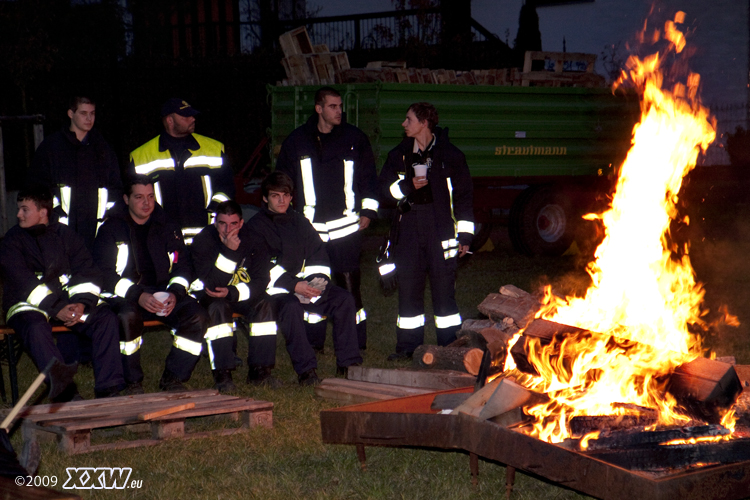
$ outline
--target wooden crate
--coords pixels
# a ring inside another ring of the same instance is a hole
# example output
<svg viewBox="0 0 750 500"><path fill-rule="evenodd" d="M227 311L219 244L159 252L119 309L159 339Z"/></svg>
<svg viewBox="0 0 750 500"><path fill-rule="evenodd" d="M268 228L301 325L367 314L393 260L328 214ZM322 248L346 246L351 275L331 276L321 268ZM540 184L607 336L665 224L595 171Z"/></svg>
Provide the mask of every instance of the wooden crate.
<svg viewBox="0 0 750 500"><path fill-rule="evenodd" d="M540 60L550 60L554 61L554 73L563 73L564 62L579 62L586 65L585 73L593 73L596 59L596 54L556 52L526 51L523 72L526 73L532 71L532 62Z"/></svg>
<svg viewBox="0 0 750 500"><path fill-rule="evenodd" d="M55 437L61 450L70 455L110 449L120 449L154 445L173 438L192 438L216 435L228 435L247 431L251 427L259 426L271 428L273 424L272 411L273 403L219 394L215 389L174 393L165 392L56 404L30 406L24 409L21 414L24 441ZM91 444L92 431L103 429L111 430L125 426L130 430L151 430L151 438L119 441L95 445ZM239 427L200 432L186 432L186 421L215 415L223 415L239 422ZM178 408L186 408L175 412Z"/></svg>
<svg viewBox="0 0 750 500"><path fill-rule="evenodd" d="M306 27L303 26L287 32L283 34L278 38L285 57L296 55L310 54L314 52L313 46L307 32Z"/></svg>

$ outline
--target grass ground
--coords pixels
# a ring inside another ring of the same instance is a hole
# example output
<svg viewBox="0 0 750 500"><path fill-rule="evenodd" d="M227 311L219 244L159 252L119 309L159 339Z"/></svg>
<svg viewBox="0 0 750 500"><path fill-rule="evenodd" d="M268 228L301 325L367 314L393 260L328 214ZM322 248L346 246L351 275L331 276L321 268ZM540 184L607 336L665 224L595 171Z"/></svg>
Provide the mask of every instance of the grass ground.
<svg viewBox="0 0 750 500"><path fill-rule="evenodd" d="M321 440L319 412L335 405L315 398L312 388L300 388L282 344L278 343L276 375L286 383L280 390L255 389L244 384L245 368L234 373L241 395L274 402L274 427L231 436L167 442L157 446L68 457L59 452L53 443L42 443L42 461L39 474L56 476L61 486L66 477L65 467L132 467L132 479L143 480L140 490L92 490L77 492L87 499L137 498L141 499L202 498L315 499L398 498L421 499L503 498L505 491L505 470L502 464L479 460L480 479L477 488L471 485L467 453L401 448L368 448L368 471L360 471L354 447L324 445ZM746 257L750 248L750 208L744 197L748 184L731 179L694 181L685 198L692 223L684 232L691 242L691 255L699 280L705 283L707 307L714 312L723 303L740 319L741 327L714 329L705 342L720 355L736 355L738 363L750 363L748 339L750 320L747 288L750 278ZM456 295L463 318L477 317L476 305L489 293L508 283L530 291L548 283L568 292L587 286L581 258L528 258L513 252L504 229L492 232L493 250L474 255L459 270ZM369 344L364 366L382 367L399 366L385 361L395 344L396 297L383 298L378 289L373 260L381 237L373 234L366 239L363 258L363 291L368 313ZM143 353L147 392L155 391L170 341L167 331L147 332ZM518 472L513 498L520 500L584 498L573 491ZM189 384L193 389L212 386L208 361L202 359ZM326 353L319 358L320 377L332 377L336 368L329 337ZM84 397L93 397L93 376L90 369L83 368L76 377ZM26 355L19 364L20 387L27 387L36 373ZM429 327L425 342L435 343L434 329ZM13 436L14 445L20 450L20 431ZM244 353L246 344L241 338L239 352ZM116 435L95 439L118 439ZM210 422L212 429L223 424Z"/></svg>

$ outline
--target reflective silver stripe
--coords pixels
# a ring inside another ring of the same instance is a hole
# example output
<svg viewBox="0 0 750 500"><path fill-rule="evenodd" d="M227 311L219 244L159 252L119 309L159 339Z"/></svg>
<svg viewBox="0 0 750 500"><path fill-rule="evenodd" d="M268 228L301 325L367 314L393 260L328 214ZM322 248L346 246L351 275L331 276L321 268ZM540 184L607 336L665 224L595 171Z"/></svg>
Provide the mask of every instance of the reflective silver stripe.
<svg viewBox="0 0 750 500"><path fill-rule="evenodd" d="M457 223L457 230L456 228L457 233L461 233L462 232L467 233L474 234L474 223L469 221L459 220Z"/></svg>
<svg viewBox="0 0 750 500"><path fill-rule="evenodd" d="M63 274L58 277L58 278L63 287L66 287L70 280L71 276L67 274Z"/></svg>
<svg viewBox="0 0 750 500"><path fill-rule="evenodd" d="M85 323L87 320L89 316L88 314L83 314L81 317L81 321Z"/></svg>
<svg viewBox="0 0 750 500"><path fill-rule="evenodd" d="M358 223L347 227L340 229L329 231L329 236L331 240L342 238L351 234L356 233L359 229Z"/></svg>
<svg viewBox="0 0 750 500"><path fill-rule="evenodd" d="M201 176L204 192L204 203L207 208L213 195L211 179L208 175Z"/></svg>
<svg viewBox="0 0 750 500"><path fill-rule="evenodd" d="M193 239L193 237L186 237L188 238L184 238L184 242L186 246L188 246L192 245Z"/></svg>
<svg viewBox="0 0 750 500"><path fill-rule="evenodd" d="M105 214L107 209L108 191L106 188L99 188L98 191L97 219L102 219Z"/></svg>
<svg viewBox="0 0 750 500"><path fill-rule="evenodd" d="M195 279L190 285L189 291L191 292L203 290L204 288L204 283L199 279Z"/></svg>
<svg viewBox="0 0 750 500"><path fill-rule="evenodd" d="M52 291L44 284L40 284L34 288L25 301L33 306L38 307L40 304L48 295L52 294Z"/></svg>
<svg viewBox="0 0 750 500"><path fill-rule="evenodd" d="M270 279L268 287L269 289L275 286L276 282L282 275L286 273L286 270L280 265L275 265L270 271Z"/></svg>
<svg viewBox="0 0 750 500"><path fill-rule="evenodd" d="M306 311L304 313L304 320L309 324L316 324L321 322L327 320L327 316L322 316L318 314Z"/></svg>
<svg viewBox="0 0 750 500"><path fill-rule="evenodd" d="M397 327L404 329L413 329L421 327L425 325L425 319L424 314L418 316L412 317L403 317L399 316L397 320Z"/></svg>
<svg viewBox="0 0 750 500"><path fill-rule="evenodd" d="M176 348L187 352L195 356L200 356L202 349L202 344L174 334L174 339L173 344Z"/></svg>
<svg viewBox="0 0 750 500"><path fill-rule="evenodd" d="M441 243L443 249L448 249L452 247L457 247L458 245L458 240L453 238L452 239L444 240Z"/></svg>
<svg viewBox="0 0 750 500"><path fill-rule="evenodd" d="M396 265L392 263L382 264L378 269L381 275L385 275L393 271L395 271L396 267Z"/></svg>
<svg viewBox="0 0 750 500"><path fill-rule="evenodd" d="M67 216L58 218L60 223L67 225L69 220L71 199L71 187L63 185L64 186L60 186L60 193L61 197L60 204L62 209Z"/></svg>
<svg viewBox="0 0 750 500"><path fill-rule="evenodd" d="M359 222L359 216L355 215L347 215L347 216L325 223L326 228L330 231L351 225L357 225Z"/></svg>
<svg viewBox="0 0 750 500"><path fill-rule="evenodd" d="M187 290L189 287L189 283L186 278L180 276L176 276L169 280L167 287L172 286L170 285L177 284L182 286Z"/></svg>
<svg viewBox="0 0 750 500"><path fill-rule="evenodd" d="M355 194L353 189L354 175L354 162L350 160L344 160L344 191L346 208L345 213L348 214L354 214L355 202Z"/></svg>
<svg viewBox="0 0 750 500"><path fill-rule="evenodd" d="M399 186L399 184L400 180L395 182L390 186L389 190L392 196L397 200L403 199L405 195L404 195Z"/></svg>
<svg viewBox="0 0 750 500"><path fill-rule="evenodd" d="M68 293L71 297L78 294L89 293L98 296L101 290L98 286L90 282L82 283L69 288Z"/></svg>
<svg viewBox="0 0 750 500"><path fill-rule="evenodd" d="M303 273L301 277L306 278L314 274L323 274L330 277L331 272L330 267L326 266L305 266Z"/></svg>
<svg viewBox="0 0 750 500"><path fill-rule="evenodd" d="M134 285L132 281L126 278L121 278L116 285L114 291L117 296L124 298L126 297L126 294L130 287Z"/></svg>
<svg viewBox="0 0 750 500"><path fill-rule="evenodd" d="M187 159L183 165L186 168L200 166L204 167L217 168L223 166L223 161L222 157L208 156L192 156Z"/></svg>
<svg viewBox="0 0 750 500"><path fill-rule="evenodd" d="M174 160L171 158L167 159L160 159L154 160L145 164L136 166L134 171L138 174L148 175L153 172L157 170L168 169L174 169L175 165Z"/></svg>
<svg viewBox="0 0 750 500"><path fill-rule="evenodd" d="M154 183L154 194L156 202L160 204L161 205L163 205L162 198L161 190L160 185L160 181L159 183L158 181Z"/></svg>
<svg viewBox="0 0 750 500"><path fill-rule="evenodd" d="M6 316L6 322L14 315L19 313L32 311L40 313L46 317L49 321L49 316L46 312L39 308L25 302L19 302L10 308Z"/></svg>
<svg viewBox="0 0 750 500"><path fill-rule="evenodd" d="M127 356L131 355L135 353L139 350L142 345L142 336L140 336L135 339L131 341L120 341L119 344L121 354Z"/></svg>
<svg viewBox="0 0 750 500"><path fill-rule="evenodd" d="M458 254L458 250L456 249L452 249L450 250L444 251L444 259L446 260L454 257Z"/></svg>
<svg viewBox="0 0 750 500"><path fill-rule="evenodd" d="M376 200L368 198L364 198L362 201L362 209L364 210L368 210L377 211L379 207L379 202Z"/></svg>
<svg viewBox="0 0 750 500"><path fill-rule="evenodd" d="M448 328L454 326L460 326L462 323L461 317L459 313L448 316L435 316L435 324L436 328Z"/></svg>
<svg viewBox="0 0 750 500"><path fill-rule="evenodd" d="M289 293L289 291L285 289L276 287L270 287L265 291L270 295L274 295L286 293Z"/></svg>
<svg viewBox="0 0 750 500"><path fill-rule="evenodd" d="M55 195L53 197L53 208L55 208L58 206L60 206L60 202L59 198Z"/></svg>
<svg viewBox="0 0 750 500"><path fill-rule="evenodd" d="M233 323L225 323L209 327L204 335L204 339L210 341L217 340L221 338L231 337L233 334Z"/></svg>
<svg viewBox="0 0 750 500"><path fill-rule="evenodd" d="M329 236L327 227L325 223L317 223L313 222L312 224L314 228L318 233L322 241L326 242L329 241L330 237ZM313 214L314 216L314 212L313 210Z"/></svg>
<svg viewBox="0 0 750 500"><path fill-rule="evenodd" d="M273 321L268 322L257 322L251 323L250 332L250 336L256 337L261 336L276 335L277 331L277 324Z"/></svg>
<svg viewBox="0 0 750 500"><path fill-rule="evenodd" d="M203 228L201 227L185 227L181 229L183 236L195 236L199 233L200 233Z"/></svg>
<svg viewBox="0 0 750 500"><path fill-rule="evenodd" d="M214 266L224 273L233 274L237 266L236 262L229 259L220 253L217 258Z"/></svg>
<svg viewBox="0 0 750 500"><path fill-rule="evenodd" d="M220 203L226 201L230 199L226 194L219 192L218 193L214 193L211 200L215 200Z"/></svg>
<svg viewBox="0 0 750 500"><path fill-rule="evenodd" d="M122 242L118 242L117 245L118 250L117 254L116 265L116 271L119 277L124 273L128 261L129 255L129 247L128 243Z"/></svg>
<svg viewBox="0 0 750 500"><path fill-rule="evenodd" d="M454 239L449 239L441 242L442 247L444 250L444 259L446 260L452 258L456 256L458 252L458 240Z"/></svg>
<svg viewBox="0 0 750 500"><path fill-rule="evenodd" d="M235 286L238 291L239 295L238 297L238 301L244 301L250 299L251 293L249 286L245 283L240 282Z"/></svg>
<svg viewBox="0 0 750 500"><path fill-rule="evenodd" d="M305 199L305 205L303 209L303 212L306 218L311 222L313 221L315 213L316 201L316 197L312 172L312 164L311 159L308 157L300 160L301 173L303 182L303 191Z"/></svg>
<svg viewBox="0 0 750 500"><path fill-rule="evenodd" d="M364 308L362 308L356 312L356 324L359 324L366 320L366 313Z"/></svg>

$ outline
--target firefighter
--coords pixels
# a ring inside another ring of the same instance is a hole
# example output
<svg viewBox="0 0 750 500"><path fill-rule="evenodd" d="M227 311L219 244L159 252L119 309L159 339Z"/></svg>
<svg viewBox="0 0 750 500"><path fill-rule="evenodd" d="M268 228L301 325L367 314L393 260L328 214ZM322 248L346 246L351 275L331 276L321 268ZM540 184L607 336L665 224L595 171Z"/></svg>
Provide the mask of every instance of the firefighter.
<svg viewBox="0 0 750 500"><path fill-rule="evenodd" d="M123 198L107 213L107 219L100 229L94 244L94 259L104 276L103 295L118 315L120 322L120 350L128 394L142 394L143 373L140 361L140 352L144 320L158 320L168 325L174 333L174 342L166 360L164 372L159 382L160 389L167 391L185 390L183 383L189 379L202 351L202 344L209 322L208 314L187 292L191 278L190 264L179 226L169 221L161 208L155 203L153 182L144 175L138 175L129 180Z"/></svg>
<svg viewBox="0 0 750 500"><path fill-rule="evenodd" d="M305 315L313 314L333 318L333 341L337 362L337 374L346 374L349 366L361 364L362 360L358 347L355 319L356 314L354 298L347 291L331 283L329 260L324 245L314 228L306 218L289 207L294 185L290 177L282 172L272 172L263 182L261 188L265 205L248 223L252 232L258 235L266 242L273 265L271 269L268 291L278 308L277 323L287 341L289 351L301 385L309 385L318 383L315 354L305 335ZM295 350L289 349L289 342L295 342Z"/></svg>
<svg viewBox="0 0 750 500"><path fill-rule="evenodd" d="M455 340L461 321L455 298L455 283L457 259L468 251L474 232L472 194L472 182L464 154L449 142L447 129L438 128L438 112L431 104L422 102L410 105L403 125L406 137L397 147L390 151L380 175L381 191L384 200L399 202L400 219L397 240L392 251L399 288L399 303L396 350L387 360L408 359L424 340L424 297L425 279L429 274L438 345L444 346Z"/></svg>
<svg viewBox="0 0 750 500"><path fill-rule="evenodd" d="M122 183L119 165L115 153L98 131L94 129L96 105L90 97L78 96L71 99L67 114L70 120L70 126L47 136L37 150L32 160L27 185L42 184L50 188L54 196L54 204L59 222L68 225L83 239L87 249L91 251L96 232L106 212L122 194Z"/></svg>
<svg viewBox="0 0 750 500"><path fill-rule="evenodd" d="M42 371L53 357L65 362L52 337L52 326L62 324L77 334L87 336L93 344L93 364L96 397L115 396L124 387L123 374L117 347L117 319L106 305L97 306L100 289L100 276L82 239L73 230L58 222L53 209L53 195L45 188L32 188L18 193L18 224L9 230L0 244L0 256L3 286L3 307L7 315L7 322L20 336L26 349L37 368ZM80 399L75 383L71 383L53 402L61 402Z"/></svg>
<svg viewBox="0 0 750 500"><path fill-rule="evenodd" d="M315 112L306 123L292 132L283 143L276 164L276 169L289 175L298 188L295 205L313 225L320 237L326 244L335 283L350 292L355 297L358 340L359 349L366 349L366 314L362 302L360 287L361 278L360 273L361 231L365 229L378 214L377 177L372 149L367 136L358 128L343 121L341 95L333 88L323 87L315 94ZM322 351L325 338L326 324L313 314L308 320L312 327L307 330L313 348Z"/></svg>
<svg viewBox="0 0 750 500"><path fill-rule="evenodd" d="M200 113L186 102L172 97L162 105L161 113L164 132L131 152L129 169L131 174L144 174L153 180L156 200L163 208L169 220L177 222L181 227L186 245L191 245L193 238L212 220L206 209L234 197L234 188L232 172L222 143L215 140L195 133L195 116Z"/></svg>
<svg viewBox="0 0 750 500"><path fill-rule="evenodd" d="M248 356L248 383L276 388L282 384L270 375L275 362L276 338L276 325L265 289L269 281L269 260L266 245L256 237L252 236L244 223L241 206L232 200L220 203L216 208L215 222L204 229L197 235L191 247L191 258L196 277L191 286L191 292L207 310L211 320L206 339L212 369L217 370L220 376L217 385L220 390L230 391L234 388L230 373L235 367L234 357L236 341L233 337L234 322L232 316L234 312L240 313L250 321Z"/></svg>

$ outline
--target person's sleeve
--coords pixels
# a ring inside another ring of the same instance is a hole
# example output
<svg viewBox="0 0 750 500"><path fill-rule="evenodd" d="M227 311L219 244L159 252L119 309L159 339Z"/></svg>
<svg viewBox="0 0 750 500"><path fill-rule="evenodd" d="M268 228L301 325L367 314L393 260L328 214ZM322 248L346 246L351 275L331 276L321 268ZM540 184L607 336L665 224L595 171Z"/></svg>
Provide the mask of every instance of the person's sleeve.
<svg viewBox="0 0 750 500"><path fill-rule="evenodd" d="M229 159L224 150L222 150L221 159L222 157L222 166L217 169L212 169L211 178L213 193L208 207L211 208L219 203L235 198L235 189L233 172L230 164Z"/></svg>
<svg viewBox="0 0 750 500"><path fill-rule="evenodd" d="M260 297L265 291L268 286L270 279L270 258L267 246L264 241L256 241L250 246L250 250L245 257L246 269L250 279L249 283L239 283L234 287L237 291L240 300L244 300L243 288L247 286L249 294L247 298L253 298Z"/></svg>
<svg viewBox="0 0 750 500"><path fill-rule="evenodd" d="M242 251L234 251L221 244L217 244L210 232L213 226L208 226L198 234L191 245L190 254L195 272L195 278L201 282L204 289L215 290L216 287L230 287L230 298L231 302L238 302L243 290L236 290L237 293L233 293L230 286L235 272L242 260Z"/></svg>
<svg viewBox="0 0 750 500"><path fill-rule="evenodd" d="M142 286L123 276L118 273L118 261L123 270L130 258L130 245L125 242L117 242L114 227L114 222L110 219L101 226L94 241L93 252L93 259L102 276L102 289L108 295L118 296L131 301L136 302L144 291Z"/></svg>
<svg viewBox="0 0 750 500"><path fill-rule="evenodd" d="M457 151L456 164L450 179L453 190L453 211L456 222L456 230L458 234L458 240L461 245L470 245L474 235L473 192L473 184L465 156L462 152Z"/></svg>
<svg viewBox="0 0 750 500"><path fill-rule="evenodd" d="M381 200L389 205L393 206L414 191L414 186L410 179L406 179L403 173L399 173L403 164L404 158L396 151L391 151L381 171L379 178L381 196Z"/></svg>
<svg viewBox="0 0 750 500"><path fill-rule="evenodd" d="M4 286L4 293L12 296L11 302L14 302L11 307L24 303L42 310L51 318L55 317L60 310L68 303L66 297L50 288L38 279L33 271L26 266L22 248L8 241L7 236L0 246L0 269L2 269L2 278Z"/></svg>
<svg viewBox="0 0 750 500"><path fill-rule="evenodd" d="M169 281L167 286L167 290L175 294L177 298L181 298L186 295L192 280L192 268L189 253L183 239L182 232L178 226L174 224L169 224L167 236L168 240L166 248L171 268Z"/></svg>
<svg viewBox="0 0 750 500"><path fill-rule="evenodd" d="M375 164L374 155L369 140L365 134L361 133L358 147L359 153L359 164L357 167L357 190L361 196L361 209L360 216L364 216L373 220L377 218L377 212L379 207L378 196L378 179Z"/></svg>
<svg viewBox="0 0 750 500"><path fill-rule="evenodd" d="M80 303L84 305L87 311L97 305L101 291L101 275L83 241L76 233L66 227L60 227L65 237L66 249L71 267L71 275L68 285L69 303Z"/></svg>

